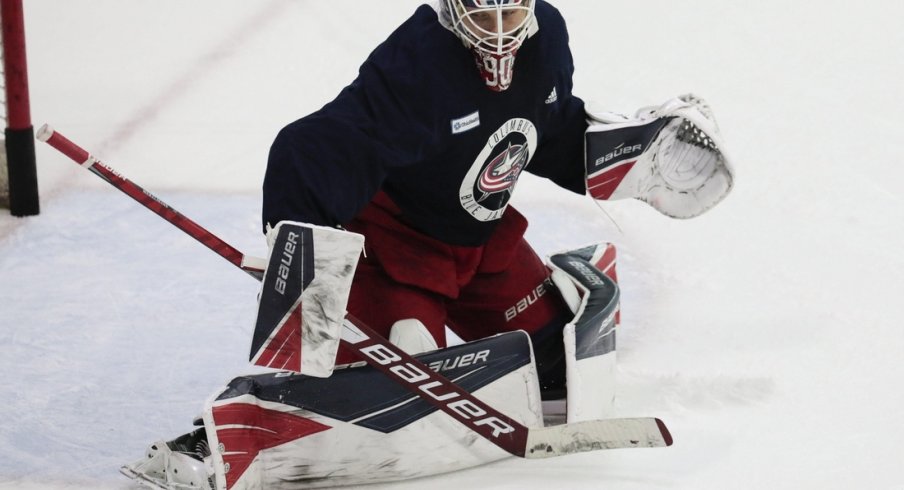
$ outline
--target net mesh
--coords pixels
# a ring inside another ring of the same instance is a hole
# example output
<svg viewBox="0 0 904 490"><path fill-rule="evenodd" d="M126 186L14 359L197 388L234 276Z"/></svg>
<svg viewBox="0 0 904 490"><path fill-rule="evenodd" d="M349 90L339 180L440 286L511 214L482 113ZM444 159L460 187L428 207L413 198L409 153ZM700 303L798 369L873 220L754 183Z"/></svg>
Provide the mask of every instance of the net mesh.
<svg viewBox="0 0 904 490"><path fill-rule="evenodd" d="M666 185L678 192L690 193L700 191L724 166L724 157L710 137L691 121L679 117L671 121L656 155L658 167L662 178Z"/></svg>

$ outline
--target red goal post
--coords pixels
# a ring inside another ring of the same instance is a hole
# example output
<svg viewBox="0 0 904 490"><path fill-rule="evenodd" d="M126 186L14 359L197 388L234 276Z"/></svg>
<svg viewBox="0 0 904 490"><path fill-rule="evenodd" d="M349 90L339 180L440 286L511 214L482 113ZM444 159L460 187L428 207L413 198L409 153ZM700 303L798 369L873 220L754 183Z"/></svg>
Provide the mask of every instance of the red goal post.
<svg viewBox="0 0 904 490"><path fill-rule="evenodd" d="M31 121L27 71L23 4L23 0L0 0L0 24L2 24L2 63L5 101L2 121L4 125L4 144L0 152L0 205L8 206L13 216L27 216L39 214L39 205L35 156L34 133Z"/></svg>

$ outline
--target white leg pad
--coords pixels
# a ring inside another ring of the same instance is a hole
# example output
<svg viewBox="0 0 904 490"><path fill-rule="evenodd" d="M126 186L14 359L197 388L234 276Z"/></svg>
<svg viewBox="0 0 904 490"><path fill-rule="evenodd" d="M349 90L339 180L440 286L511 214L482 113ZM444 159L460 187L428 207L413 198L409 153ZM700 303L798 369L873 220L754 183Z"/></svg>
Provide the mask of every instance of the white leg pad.
<svg viewBox="0 0 904 490"><path fill-rule="evenodd" d="M567 406L566 419L567 423L608 418L614 417L614 403L616 392L616 350L601 355L578 359L576 353L575 324L568 324L563 331L566 359L566 368L567 390L566 400ZM615 330L611 330L611 335L615 335Z"/></svg>
<svg viewBox="0 0 904 490"><path fill-rule="evenodd" d="M615 338L619 296L617 285L608 274L614 274L614 249L605 244L600 244L550 256L551 278L575 314L575 318L564 327L563 336L566 364L567 410L566 419L568 423L614 417L614 400L616 392L616 349ZM601 258L611 248L612 263L605 272L599 266Z"/></svg>

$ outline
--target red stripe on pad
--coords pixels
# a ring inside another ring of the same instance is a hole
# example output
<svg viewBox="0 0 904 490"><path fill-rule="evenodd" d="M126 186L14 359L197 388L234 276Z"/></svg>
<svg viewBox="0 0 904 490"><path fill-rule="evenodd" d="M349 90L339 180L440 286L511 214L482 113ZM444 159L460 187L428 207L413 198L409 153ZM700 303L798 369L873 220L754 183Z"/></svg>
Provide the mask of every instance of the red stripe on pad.
<svg viewBox="0 0 904 490"><path fill-rule="evenodd" d="M228 469L226 473L226 489L231 488L245 472L260 452L331 428L331 427L306 418L275 410L266 409L257 405L245 403L236 403L213 407L213 421L218 428L216 431L224 461Z"/></svg>
<svg viewBox="0 0 904 490"><path fill-rule="evenodd" d="M260 366L292 370L296 372L301 372L301 334L302 322L301 303L292 311L286 321L277 327L278 331L271 339L262 346L260 354L254 364Z"/></svg>

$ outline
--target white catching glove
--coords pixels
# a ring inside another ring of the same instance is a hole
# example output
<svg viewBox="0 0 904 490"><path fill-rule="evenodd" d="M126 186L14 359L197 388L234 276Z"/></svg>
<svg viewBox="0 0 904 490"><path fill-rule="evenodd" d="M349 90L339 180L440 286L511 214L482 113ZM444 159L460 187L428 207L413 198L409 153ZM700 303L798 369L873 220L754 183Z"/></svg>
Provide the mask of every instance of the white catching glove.
<svg viewBox="0 0 904 490"><path fill-rule="evenodd" d="M586 107L590 125L585 135L588 193L596 199L607 200L635 198L648 203L665 215L676 218L689 218L697 216L710 209L727 196L733 186L734 170L725 152L720 132L710 108L702 98L689 94L669 100L660 106L642 108L632 117L602 110L592 104Z"/></svg>

